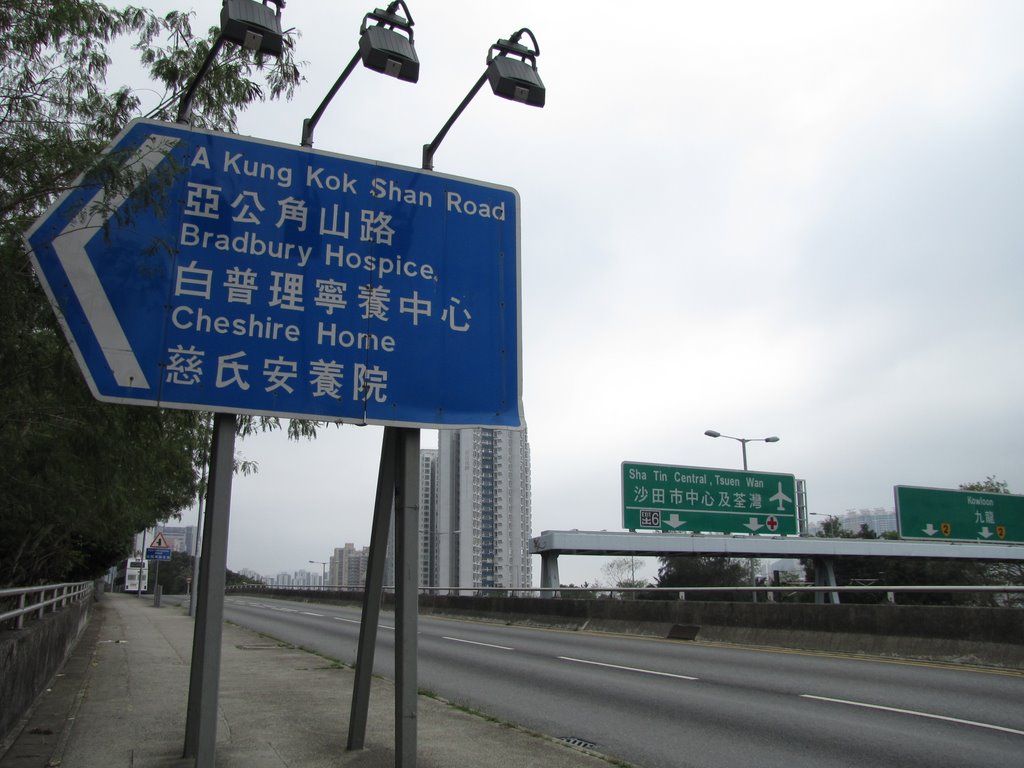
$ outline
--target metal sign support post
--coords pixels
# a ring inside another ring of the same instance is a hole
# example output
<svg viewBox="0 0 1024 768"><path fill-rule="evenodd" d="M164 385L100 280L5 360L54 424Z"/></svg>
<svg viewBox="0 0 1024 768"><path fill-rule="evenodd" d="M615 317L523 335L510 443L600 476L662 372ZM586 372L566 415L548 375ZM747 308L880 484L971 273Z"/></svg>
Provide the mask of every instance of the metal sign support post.
<svg viewBox="0 0 1024 768"><path fill-rule="evenodd" d="M415 768L417 748L417 630L418 608L418 528L419 454L420 434L418 429L403 428L400 442L396 494L396 605L395 686L396 768Z"/></svg>
<svg viewBox="0 0 1024 768"><path fill-rule="evenodd" d="M395 471L397 463L398 432L397 428L385 427L382 444L367 571L360 625L347 746L347 750L358 750L364 747L368 713L368 707L385 570L386 555L395 486Z"/></svg>
<svg viewBox="0 0 1024 768"><path fill-rule="evenodd" d="M410 768L416 766L417 648L418 577L418 502L420 433L418 429L386 427L384 431L371 537L366 587L364 594L349 726L347 750L358 750L364 747L372 676L392 507L396 508L396 633L395 660L396 766Z"/></svg>
<svg viewBox="0 0 1024 768"><path fill-rule="evenodd" d="M148 580L148 571L145 567L146 532L145 529L142 534L142 549L139 560L139 573L137 589L137 596L140 598L143 590L143 580L144 572Z"/></svg>
<svg viewBox="0 0 1024 768"><path fill-rule="evenodd" d="M196 768L213 768L215 760L218 691L220 667L231 487L233 472L236 417L233 413L215 413L209 480L207 512L203 533L199 591L194 631L183 758L195 758Z"/></svg>
<svg viewBox="0 0 1024 768"><path fill-rule="evenodd" d="M193 549L192 576L189 590L188 613L190 617L194 616L198 598L201 533L204 525L203 519L206 497L204 493L200 498L197 507L197 529ZM209 462L205 462L201 478L201 487L206 488L209 468ZM211 416L205 416L204 420L212 435Z"/></svg>
<svg viewBox="0 0 1024 768"><path fill-rule="evenodd" d="M162 589L159 582L159 569L160 561L156 559L156 565L154 579L154 607L160 608L161 606Z"/></svg>

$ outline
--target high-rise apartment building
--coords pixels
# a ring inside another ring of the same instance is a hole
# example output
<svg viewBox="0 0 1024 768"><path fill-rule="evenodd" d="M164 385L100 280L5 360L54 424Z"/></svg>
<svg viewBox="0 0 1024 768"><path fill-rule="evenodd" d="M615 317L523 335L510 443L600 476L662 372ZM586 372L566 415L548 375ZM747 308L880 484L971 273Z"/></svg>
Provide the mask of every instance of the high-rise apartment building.
<svg viewBox="0 0 1024 768"><path fill-rule="evenodd" d="M420 450L419 489L419 586L434 586L438 584L437 551L438 547L437 534L437 486L436 477L438 454L438 449L424 449Z"/></svg>
<svg viewBox="0 0 1024 768"><path fill-rule="evenodd" d="M866 525L875 533L879 535L888 532L894 532L898 530L897 520L895 510L889 510L880 507L870 509L848 510L840 517L844 529L856 533L860 531L862 525Z"/></svg>
<svg viewBox="0 0 1024 768"><path fill-rule="evenodd" d="M328 586L361 587L365 585L369 554L369 547L365 546L357 549L353 543L346 543L343 548L335 548L333 554L329 560L329 567Z"/></svg>
<svg viewBox="0 0 1024 768"><path fill-rule="evenodd" d="M420 516L420 580L422 586L473 588L484 587L528 588L532 586L532 571L529 547L532 527L531 516L530 455L526 431L474 428L439 431L437 455L421 451Z"/></svg>

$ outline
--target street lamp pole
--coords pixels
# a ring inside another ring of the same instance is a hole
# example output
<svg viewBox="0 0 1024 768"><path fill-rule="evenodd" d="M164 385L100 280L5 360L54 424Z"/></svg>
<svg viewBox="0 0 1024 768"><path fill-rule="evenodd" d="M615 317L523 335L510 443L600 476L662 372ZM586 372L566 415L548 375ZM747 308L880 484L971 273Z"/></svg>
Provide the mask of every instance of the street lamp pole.
<svg viewBox="0 0 1024 768"><path fill-rule="evenodd" d="M758 442L775 443L781 439L777 436L771 436L763 438L747 438L725 435L717 431L709 429L705 431L704 435L714 438L724 437L730 439L740 442L742 448L743 470L747 472L748 468L746 445L750 442ZM751 582L752 586L756 586L756 558L750 558ZM753 602L757 602L757 592L752 592Z"/></svg>
<svg viewBox="0 0 1024 768"><path fill-rule="evenodd" d="M414 609L411 615L396 616L396 766L414 766L416 749L415 716L415 664L400 663L399 658L415 660L416 622L415 608L417 567L415 489L418 485L419 429L386 426L384 432L371 535L370 553L366 576L356 661L356 672L349 723L348 750L363 748L368 714L369 694L383 586L386 554L393 506L397 511L396 542L396 582L404 587L396 591L402 596L411 589ZM315 128L330 103L360 60L369 69L408 82L417 83L420 67L413 40L413 19L404 0L392 0L385 9L377 9L365 15L360 29L359 48L313 114L303 122L300 144L312 148ZM403 539L401 533L412 518L409 536Z"/></svg>
<svg viewBox="0 0 1024 768"><path fill-rule="evenodd" d="M326 577L326 571L328 563L324 561L309 560L308 562L311 564L322 564L322 580L321 585L323 589L327 586Z"/></svg>
<svg viewBox="0 0 1024 768"><path fill-rule="evenodd" d="M202 538L203 546L198 575L199 582L190 671L183 758L192 759L197 768L212 768L215 762L218 698L224 601L224 583L226 568L234 446L237 414L218 412L214 418L209 464L208 507ZM225 43L230 42L254 53L281 57L285 40L281 25L281 11L285 0L224 0L221 11L221 30L197 73L190 82L179 103L177 122L190 125L192 104L199 87Z"/></svg>
<svg viewBox="0 0 1024 768"><path fill-rule="evenodd" d="M747 452L746 445L750 442L761 442L772 443L779 442L780 438L777 436L771 436L763 438L748 438L736 437L723 434L714 430L708 430L704 431L704 435L714 438L722 437L740 442L742 449L743 470L748 471Z"/></svg>

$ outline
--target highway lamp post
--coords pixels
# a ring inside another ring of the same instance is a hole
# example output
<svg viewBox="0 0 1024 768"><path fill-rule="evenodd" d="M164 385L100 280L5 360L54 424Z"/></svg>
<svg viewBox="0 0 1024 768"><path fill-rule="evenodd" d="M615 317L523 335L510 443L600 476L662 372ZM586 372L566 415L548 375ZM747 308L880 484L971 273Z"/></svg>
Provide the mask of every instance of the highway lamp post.
<svg viewBox="0 0 1024 768"><path fill-rule="evenodd" d="M748 470L746 444L752 442L761 442L772 443L779 442L780 438L777 436L771 436L763 438L744 438L725 435L714 430L708 430L704 431L704 435L714 438L722 437L740 442L742 449L743 470Z"/></svg>
<svg viewBox="0 0 1024 768"><path fill-rule="evenodd" d="M326 572L328 563L329 562L323 561L308 560L310 564L322 564L322 579L321 586L323 590L327 587Z"/></svg>
<svg viewBox="0 0 1024 768"><path fill-rule="evenodd" d="M709 429L704 432L705 435L714 438L722 437L740 442L742 449L742 458L744 471L748 470L747 454L746 447L748 442L758 442L775 443L781 439L777 436L771 436L763 438L745 438L726 435L714 430ZM751 585L756 586L755 558L750 558ZM753 602L757 602L757 593L752 591L752 596Z"/></svg>
<svg viewBox="0 0 1024 768"><path fill-rule="evenodd" d="M385 427L382 446L357 656L347 748L354 751L364 746L375 639L378 625L389 526L394 509L396 546L396 605L395 676L396 766L411 766L416 764L416 640L418 560L418 514L415 490L418 486L419 429L404 427ZM312 147L314 130L324 111L360 59L369 68L413 83L418 80L419 64L413 47L412 20L404 1L395 0L382 12L379 8L365 16L360 32L359 52L351 60L313 115L303 123L301 145ZM453 124L487 79L496 95L535 106L544 105L545 89L536 71L537 43L531 31L523 27L508 40L501 39L488 50L486 70L432 142L423 147L423 168L431 171L433 154ZM532 48L519 42L526 34L532 43Z"/></svg>
<svg viewBox="0 0 1024 768"><path fill-rule="evenodd" d="M531 106L544 107L546 99L546 89L538 73L536 59L540 54L539 45L533 32L524 26L507 39L498 39L488 50L485 70L474 84L431 142L423 146L421 168L432 172L434 155L451 128L480 90L485 82L489 82L493 93L503 98ZM438 553L441 549L440 536L449 535L448 550L458 545L460 530L438 533ZM531 47L520 42L524 36L528 36Z"/></svg>
<svg viewBox="0 0 1024 768"><path fill-rule="evenodd" d="M215 762L218 692L220 670L225 581L235 434L237 427L236 413L219 412L215 414L211 444L207 513L202 538L203 546L198 575L199 581L184 742L183 757L193 759L197 768L212 768ZM224 0L220 15L221 30L199 69L179 101L177 123L190 124L194 97L223 45L230 42L255 53L278 57L282 54L284 42L280 15L285 0Z"/></svg>
<svg viewBox="0 0 1024 768"><path fill-rule="evenodd" d="M364 745L369 703L369 694L384 578L386 554L392 510L396 509L396 602L401 603L411 589L414 609L410 625L408 615L396 616L396 765L413 767L416 761L415 717L416 676L415 657L417 581L416 550L417 525L414 488L418 487L419 429L385 426L383 437L371 535L370 552L365 583L347 745L348 750L361 749ZM407 82L417 83L420 64L414 48L411 13L403 0L394 0L383 10L377 9L365 15L361 25L358 49L313 114L303 122L300 143L304 147L312 147L315 128L335 95L361 60L365 67ZM403 530L412 529L412 547L403 547ZM408 647L412 647L412 665L408 666ZM406 703L411 694L412 708Z"/></svg>
<svg viewBox="0 0 1024 768"><path fill-rule="evenodd" d="M392 504L395 508L396 595L395 688L396 766L414 766L416 761L416 706L417 686L416 641L418 558L418 518L413 488L418 486L419 431L414 428L385 427L384 435L363 607L363 620L360 628L347 749L358 750L364 747L376 630L379 617L380 596L383 586L383 564ZM539 50L533 33L523 27L508 40L501 39L488 50L487 68L431 143L424 145L422 168L429 171L433 169L433 154L449 130L485 82L489 79L494 94L536 106L544 106L545 89L535 69ZM532 49L518 43L525 33L534 44Z"/></svg>

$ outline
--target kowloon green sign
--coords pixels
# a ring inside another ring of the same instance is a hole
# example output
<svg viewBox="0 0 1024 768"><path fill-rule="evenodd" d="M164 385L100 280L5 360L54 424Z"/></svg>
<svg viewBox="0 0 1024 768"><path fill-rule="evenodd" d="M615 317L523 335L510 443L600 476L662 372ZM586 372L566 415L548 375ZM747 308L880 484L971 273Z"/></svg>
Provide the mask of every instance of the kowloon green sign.
<svg viewBox="0 0 1024 768"><path fill-rule="evenodd" d="M648 530L781 535L798 534L796 481L793 475L694 467L622 462L623 527L630 530Z"/></svg>
<svg viewBox="0 0 1024 768"><path fill-rule="evenodd" d="M894 490L898 524L901 537L908 539L974 541L996 543L1024 543L1024 496L970 491L937 489L905 486L896 486Z"/></svg>

